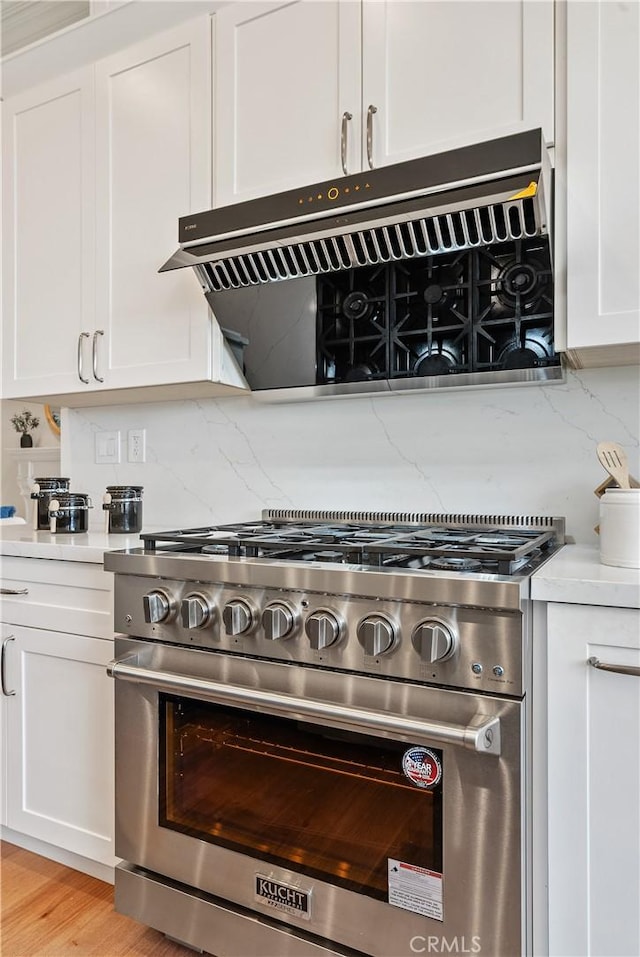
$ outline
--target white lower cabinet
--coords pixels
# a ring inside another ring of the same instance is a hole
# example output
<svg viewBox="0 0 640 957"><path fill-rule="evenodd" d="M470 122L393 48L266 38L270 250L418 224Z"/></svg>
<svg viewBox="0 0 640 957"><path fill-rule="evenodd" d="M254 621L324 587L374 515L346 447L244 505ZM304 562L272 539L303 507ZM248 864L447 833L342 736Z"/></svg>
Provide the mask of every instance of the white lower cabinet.
<svg viewBox="0 0 640 957"><path fill-rule="evenodd" d="M106 666L113 656L113 642L84 636L64 634L19 626L3 626L6 754L6 787L5 824L13 830L106 865L114 863L113 849L114 787L113 774L113 684L106 674Z"/></svg>
<svg viewBox="0 0 640 957"><path fill-rule="evenodd" d="M640 947L640 676L596 669L587 662L591 657L614 667L640 668L640 610L559 603L548 605L548 715L549 865L549 953L555 957L638 957Z"/></svg>
<svg viewBox="0 0 640 957"><path fill-rule="evenodd" d="M107 879L116 860L114 850L114 687L105 669L113 656L113 579L100 565L84 562L4 556L0 568L3 595L0 626L1 672L2 811L1 820L7 839Z"/></svg>

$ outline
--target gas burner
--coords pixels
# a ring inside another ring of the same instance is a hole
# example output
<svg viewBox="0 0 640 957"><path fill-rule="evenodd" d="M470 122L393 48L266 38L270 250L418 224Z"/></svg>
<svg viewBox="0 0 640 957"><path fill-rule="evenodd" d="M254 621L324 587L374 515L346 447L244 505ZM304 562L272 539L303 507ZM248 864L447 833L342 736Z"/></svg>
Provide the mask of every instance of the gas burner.
<svg viewBox="0 0 640 957"><path fill-rule="evenodd" d="M345 557L341 551L324 550L313 553L313 560L320 562L336 562L340 563L344 561Z"/></svg>
<svg viewBox="0 0 640 957"><path fill-rule="evenodd" d="M204 545L200 550L202 554L219 555L224 555L228 554L228 546L225 544L217 544L215 545Z"/></svg>
<svg viewBox="0 0 640 957"><path fill-rule="evenodd" d="M423 298L427 305L435 305L442 302L445 298L446 294L442 287L436 283L432 283L423 291Z"/></svg>
<svg viewBox="0 0 640 957"><path fill-rule="evenodd" d="M351 382L366 381L374 377L377 371L373 363L367 364L362 363L354 366L349 366L342 378L346 382Z"/></svg>
<svg viewBox="0 0 640 957"><path fill-rule="evenodd" d="M493 545L505 548L510 547L518 547L526 543L527 539L524 537L511 537L508 535L494 535L488 534L486 535L479 535L475 537L475 543L481 545Z"/></svg>
<svg viewBox="0 0 640 957"><path fill-rule="evenodd" d="M365 293L354 290L346 295L342 303L342 310L345 316L349 319L361 319L368 318L373 311L374 305Z"/></svg>
<svg viewBox="0 0 640 957"><path fill-rule="evenodd" d="M503 267L496 280L497 296L502 303L510 308L515 308L518 304L522 308L536 299L546 282L544 266L534 257L529 257L527 261L511 261Z"/></svg>
<svg viewBox="0 0 640 957"><path fill-rule="evenodd" d="M414 367L415 374L420 376L441 375L447 374L451 371L453 363L447 356L440 352L423 355L416 363Z"/></svg>
<svg viewBox="0 0 640 957"><path fill-rule="evenodd" d="M464 557L460 558L451 556L442 556L431 561L430 567L440 570L456 571L457 572L476 571L481 569L482 563L478 560Z"/></svg>
<svg viewBox="0 0 640 957"><path fill-rule="evenodd" d="M506 343L502 349L498 358L498 363L501 368L508 369L517 369L534 368L539 365L545 364L549 357L549 351L541 337L536 336L536 329L519 341L516 337Z"/></svg>

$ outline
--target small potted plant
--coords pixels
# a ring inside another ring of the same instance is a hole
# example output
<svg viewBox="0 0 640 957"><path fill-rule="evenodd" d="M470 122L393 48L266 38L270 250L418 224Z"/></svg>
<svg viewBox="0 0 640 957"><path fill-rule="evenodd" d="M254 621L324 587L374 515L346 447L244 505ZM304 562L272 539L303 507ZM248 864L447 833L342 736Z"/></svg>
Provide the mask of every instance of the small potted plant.
<svg viewBox="0 0 640 957"><path fill-rule="evenodd" d="M11 417L11 422L18 433L21 433L20 440L20 446L23 448L29 448L33 446L33 439L30 433L39 426L39 421L38 417L32 415L30 411L24 410L22 413L18 413Z"/></svg>

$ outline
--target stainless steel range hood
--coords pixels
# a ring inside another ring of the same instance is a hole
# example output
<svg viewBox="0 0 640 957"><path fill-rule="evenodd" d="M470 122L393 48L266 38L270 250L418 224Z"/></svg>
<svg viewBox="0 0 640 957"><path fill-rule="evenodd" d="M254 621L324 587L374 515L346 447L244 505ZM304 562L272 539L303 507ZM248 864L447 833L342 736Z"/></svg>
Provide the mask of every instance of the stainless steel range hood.
<svg viewBox="0 0 640 957"><path fill-rule="evenodd" d="M179 220L180 247L159 271L193 266L206 293L262 284L543 235L548 232L549 162L541 130L534 130L322 183L185 217Z"/></svg>
<svg viewBox="0 0 640 957"><path fill-rule="evenodd" d="M401 391L549 381L563 377L553 345L553 291L550 223L551 167L541 130L533 130L179 219L180 247L160 271L192 267L251 390L277 400L380 391Z"/></svg>

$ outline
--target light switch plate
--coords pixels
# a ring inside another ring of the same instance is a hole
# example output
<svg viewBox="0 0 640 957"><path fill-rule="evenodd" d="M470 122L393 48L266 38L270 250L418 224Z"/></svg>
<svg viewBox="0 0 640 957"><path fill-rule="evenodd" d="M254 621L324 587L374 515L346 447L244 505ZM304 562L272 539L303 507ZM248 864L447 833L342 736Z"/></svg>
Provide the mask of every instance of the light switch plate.
<svg viewBox="0 0 640 957"><path fill-rule="evenodd" d="M95 464L116 464L120 463L120 431L104 431L95 433Z"/></svg>

